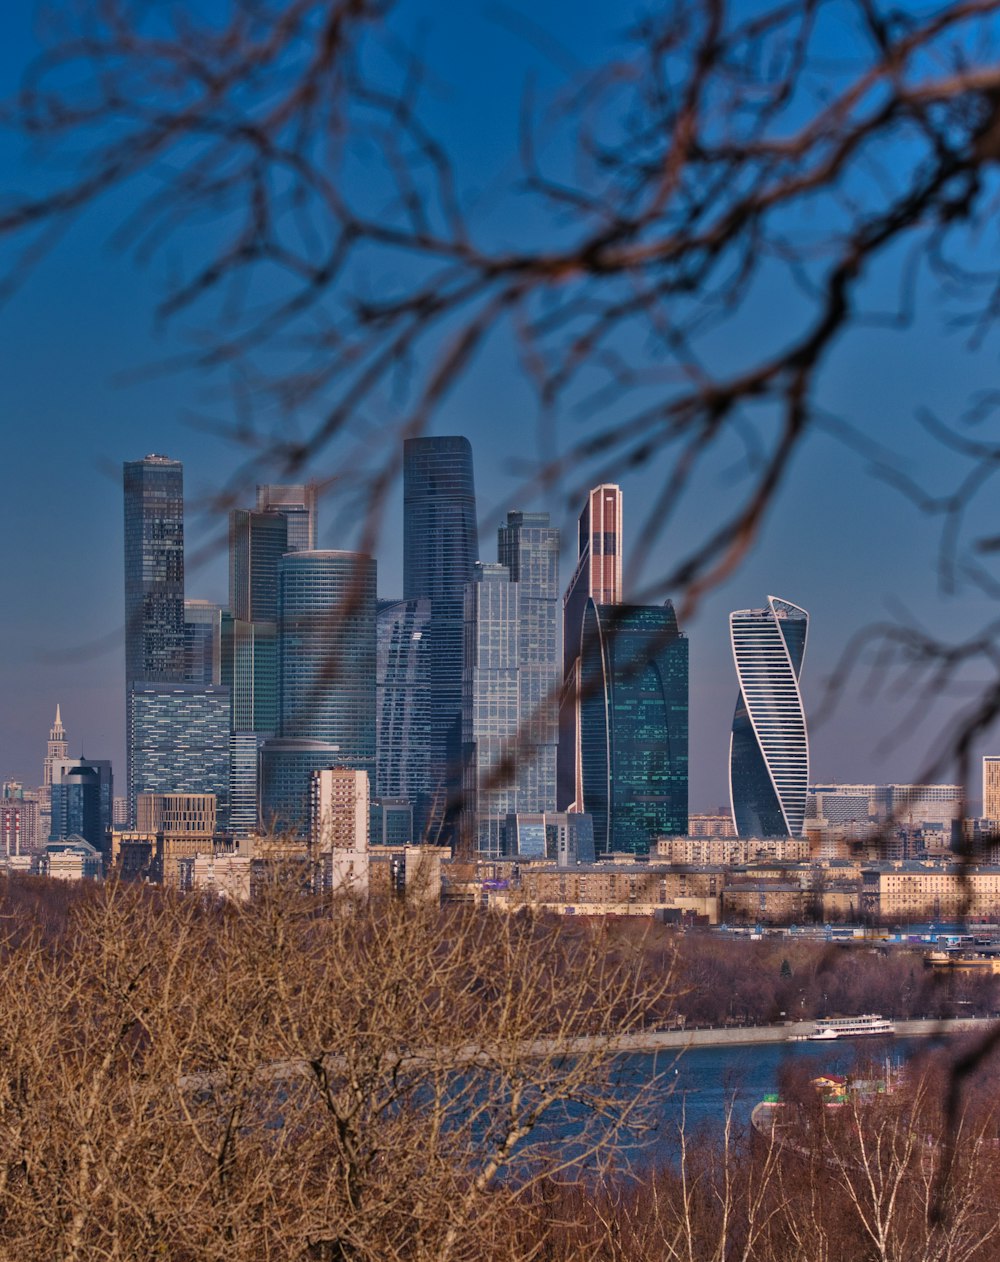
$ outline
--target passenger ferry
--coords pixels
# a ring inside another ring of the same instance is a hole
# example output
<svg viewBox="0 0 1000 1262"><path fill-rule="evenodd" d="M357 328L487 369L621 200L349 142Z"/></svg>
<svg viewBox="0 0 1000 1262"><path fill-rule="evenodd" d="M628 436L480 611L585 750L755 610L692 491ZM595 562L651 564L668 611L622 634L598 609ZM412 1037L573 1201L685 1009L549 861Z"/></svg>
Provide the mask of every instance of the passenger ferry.
<svg viewBox="0 0 1000 1262"><path fill-rule="evenodd" d="M854 1038L866 1036L891 1036L895 1034L895 1028L891 1021L878 1014L865 1014L854 1017L838 1017L819 1019L813 1032L805 1037L811 1041L828 1041L840 1038Z"/></svg>

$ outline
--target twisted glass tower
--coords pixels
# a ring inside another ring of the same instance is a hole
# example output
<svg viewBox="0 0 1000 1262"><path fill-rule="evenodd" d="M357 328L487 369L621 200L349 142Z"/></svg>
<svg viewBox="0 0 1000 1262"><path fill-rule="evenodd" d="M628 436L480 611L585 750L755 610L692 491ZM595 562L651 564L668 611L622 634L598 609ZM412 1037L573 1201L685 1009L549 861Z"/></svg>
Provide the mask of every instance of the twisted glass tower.
<svg viewBox="0 0 1000 1262"><path fill-rule="evenodd" d="M807 637L809 613L790 602L769 595L767 609L734 611L730 616L731 643L740 689L733 722L730 753L730 791L734 823L740 837L797 837L802 835L809 773L808 737L799 684Z"/></svg>

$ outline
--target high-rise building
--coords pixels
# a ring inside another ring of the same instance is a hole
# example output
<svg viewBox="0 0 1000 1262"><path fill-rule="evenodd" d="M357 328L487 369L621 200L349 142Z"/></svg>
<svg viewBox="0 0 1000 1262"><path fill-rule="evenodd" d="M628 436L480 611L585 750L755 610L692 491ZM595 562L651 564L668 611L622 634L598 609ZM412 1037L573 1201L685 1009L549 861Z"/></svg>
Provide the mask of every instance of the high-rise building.
<svg viewBox="0 0 1000 1262"><path fill-rule="evenodd" d="M263 485L257 487L256 507L258 512L278 512L287 520L287 551L309 551L317 549L317 489L314 483L290 485Z"/></svg>
<svg viewBox="0 0 1000 1262"><path fill-rule="evenodd" d="M124 464L125 654L127 785L130 812L134 811L137 788L147 777L141 765L132 723L137 710L131 693L135 687L185 683L183 465L164 456L154 455Z"/></svg>
<svg viewBox="0 0 1000 1262"><path fill-rule="evenodd" d="M411 824L417 838L422 838L432 813L440 819L441 811L434 812L431 797L431 751L432 707L429 628L432 608L429 600L379 600L377 610L376 739L375 799L406 802L413 808Z"/></svg>
<svg viewBox="0 0 1000 1262"><path fill-rule="evenodd" d="M560 809L583 810L582 760L580 734L581 680L580 670L581 640L588 601L605 606L620 604L623 598L622 562L622 492L616 484L603 484L590 490L578 522L578 561L563 600L563 683L559 706L558 769L557 798Z"/></svg>
<svg viewBox="0 0 1000 1262"><path fill-rule="evenodd" d="M220 606L209 601L200 599L184 599L185 681L205 685L218 685L221 681L221 626L222 610Z"/></svg>
<svg viewBox="0 0 1000 1262"><path fill-rule="evenodd" d="M129 689L129 730L132 736L129 819L136 819L136 798L139 793L212 793L217 798L219 826L225 829L228 824L229 782L230 690L223 686L137 681Z"/></svg>
<svg viewBox="0 0 1000 1262"><path fill-rule="evenodd" d="M111 762L107 760L91 760L82 758L53 759L51 766L51 812L49 840L58 840L76 836L82 837L100 851L106 850L106 838L113 825L113 779Z"/></svg>
<svg viewBox="0 0 1000 1262"><path fill-rule="evenodd" d="M591 599L587 604L582 633L580 727L583 802L593 819L594 845L598 857L614 853L648 854L657 837L686 832L688 808L688 642L679 630L673 606L602 605Z"/></svg>
<svg viewBox="0 0 1000 1262"><path fill-rule="evenodd" d="M506 818L518 809L519 729L520 716L518 671L521 629L518 584L512 582L507 567L499 564L479 564L465 594L465 657L462 731L464 776L462 799L462 836L477 852L498 856L503 853Z"/></svg>
<svg viewBox="0 0 1000 1262"><path fill-rule="evenodd" d="M807 640L808 612L783 599L769 595L767 608L735 611L729 616L733 656L740 687L733 723L730 753L730 787L733 816L739 837L802 837L809 777L809 751L807 730L799 683Z"/></svg>
<svg viewBox="0 0 1000 1262"><path fill-rule="evenodd" d="M60 707L57 703L54 723L49 732L46 753L43 763L43 775L38 800L38 821L39 837L43 843L48 839L51 827L51 797L52 771L54 763L57 759L64 759L68 757L68 745L65 728L61 719Z"/></svg>
<svg viewBox="0 0 1000 1262"><path fill-rule="evenodd" d="M0 799L0 857L5 859L30 854L40 848L38 828L38 804L36 800L5 792Z"/></svg>
<svg viewBox="0 0 1000 1262"><path fill-rule="evenodd" d="M989 756L983 756L982 767L982 817L1000 822L1000 756Z"/></svg>
<svg viewBox="0 0 1000 1262"><path fill-rule="evenodd" d="M498 562L508 568L511 580L517 585L519 627L518 664L519 723L517 773L517 811L533 813L552 813L556 808L557 755L559 740L559 687L562 676L562 656L558 578L560 531L550 525L548 513L508 512L506 524L498 529Z"/></svg>
<svg viewBox="0 0 1000 1262"><path fill-rule="evenodd" d="M473 580L473 568L479 558L472 452L468 439L458 436L411 438L404 445L404 600L431 600L431 620L429 629L432 694L432 741L430 793L435 801L448 797L442 840L447 840L457 808L461 781L461 727L465 585Z"/></svg>
<svg viewBox="0 0 1000 1262"><path fill-rule="evenodd" d="M369 555L340 551L304 551L286 554L279 565L278 653L279 671L279 721L277 737L267 741L261 751L261 803L266 827L302 832L307 831L311 771L338 765L375 774L376 562Z"/></svg>
<svg viewBox="0 0 1000 1262"><path fill-rule="evenodd" d="M327 768L312 772L310 788L310 845L313 856L318 863L321 887L334 893L364 897L368 894L369 875L370 782L368 772L341 768Z"/></svg>
<svg viewBox="0 0 1000 1262"><path fill-rule="evenodd" d="M183 473L182 463L152 454L141 460L124 463L125 597L125 638L126 682L184 682L184 574Z"/></svg>
<svg viewBox="0 0 1000 1262"><path fill-rule="evenodd" d="M236 838L252 836L257 831L259 824L259 765L260 751L268 736L254 731L235 731L230 734L229 776L230 790L229 830Z"/></svg>

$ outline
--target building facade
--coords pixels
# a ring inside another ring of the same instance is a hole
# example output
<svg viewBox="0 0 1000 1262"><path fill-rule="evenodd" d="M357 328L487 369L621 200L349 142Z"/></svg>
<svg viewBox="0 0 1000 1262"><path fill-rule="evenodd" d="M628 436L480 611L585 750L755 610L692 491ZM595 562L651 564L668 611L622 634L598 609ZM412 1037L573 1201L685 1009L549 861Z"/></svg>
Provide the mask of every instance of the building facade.
<svg viewBox="0 0 1000 1262"><path fill-rule="evenodd" d="M431 618L429 629L432 706L430 795L435 802L445 799L446 805L439 821L434 826L435 834L448 841L455 821L461 790L461 739L463 682L464 593L479 559L478 534L472 451L468 439L458 436L411 438L404 443L404 600L430 600Z"/></svg>
<svg viewBox="0 0 1000 1262"><path fill-rule="evenodd" d="M423 838L431 821L442 822L444 800L434 801L432 770L432 728L433 722L430 647L431 601L425 600L379 600L377 611L376 738L375 797L408 802L412 809L413 836Z"/></svg>
<svg viewBox="0 0 1000 1262"><path fill-rule="evenodd" d="M203 685L219 685L221 681L221 628L222 610L220 606L209 601L200 599L184 599L184 609L185 681Z"/></svg>
<svg viewBox="0 0 1000 1262"><path fill-rule="evenodd" d="M51 804L49 840L54 841L74 836L81 837L103 853L107 844L107 837L113 825L113 779L111 762L107 760L58 758L51 761Z"/></svg>
<svg viewBox="0 0 1000 1262"><path fill-rule="evenodd" d="M129 788L131 821L136 819L136 801L139 793L213 793L217 799L220 828L228 825L229 780L230 696L228 687L206 686L178 682L173 684L133 682L129 692L129 730L132 735L132 774Z"/></svg>
<svg viewBox="0 0 1000 1262"><path fill-rule="evenodd" d="M593 819L596 856L618 852L646 855L659 836L686 832L688 811L688 643L680 632L673 606L602 605L589 600L582 635L580 728L583 804Z"/></svg>
<svg viewBox="0 0 1000 1262"><path fill-rule="evenodd" d="M68 745L65 728L61 719L60 707L57 703L54 724L50 727L45 757L43 761L43 773L38 802L38 823L39 837L42 842L47 841L51 828L51 798L52 770L55 760L68 758Z"/></svg>
<svg viewBox="0 0 1000 1262"><path fill-rule="evenodd" d="M1000 755L996 756L989 755L982 758L982 816L988 819L1000 821Z"/></svg>
<svg viewBox="0 0 1000 1262"><path fill-rule="evenodd" d="M583 810L582 759L580 738L581 676L581 640L588 601L592 600L598 605L616 605L623 601L622 557L622 491L616 484L603 484L590 491L578 521L578 561L563 600L563 682L558 714L557 799L559 809Z"/></svg>
<svg viewBox="0 0 1000 1262"><path fill-rule="evenodd" d="M263 513L279 513L287 520L287 551L310 551L316 549L318 520L317 511L317 486L313 483L301 484L269 484L256 487L256 511Z"/></svg>
<svg viewBox="0 0 1000 1262"><path fill-rule="evenodd" d="M261 751L261 803L266 827L307 833L311 772L336 765L375 774L376 588L376 563L369 555L340 551L302 551L284 555L279 566L278 654L279 672L278 736L265 742Z"/></svg>
<svg viewBox="0 0 1000 1262"><path fill-rule="evenodd" d="M731 646L740 689L733 722L730 749L730 790L734 822L739 836L802 836L809 779L809 750L806 723L799 683L807 641L808 613L792 603L770 595L767 609L734 611L730 616Z"/></svg>

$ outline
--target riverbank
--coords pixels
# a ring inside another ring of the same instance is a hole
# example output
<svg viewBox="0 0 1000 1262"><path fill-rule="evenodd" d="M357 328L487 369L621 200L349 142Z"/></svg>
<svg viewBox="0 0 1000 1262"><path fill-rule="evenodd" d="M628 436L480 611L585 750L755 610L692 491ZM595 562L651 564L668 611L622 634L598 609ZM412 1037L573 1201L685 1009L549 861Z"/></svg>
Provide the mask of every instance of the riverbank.
<svg viewBox="0 0 1000 1262"><path fill-rule="evenodd" d="M759 1044L777 1044L795 1041L811 1033L817 1024L814 1020L775 1025L657 1031L647 1031L621 1037L617 1042L622 1052L643 1052L700 1047L718 1047ZM894 1022L896 1037L948 1037L956 1034L986 1030L996 1023L990 1018L958 1018L954 1019L920 1019Z"/></svg>

